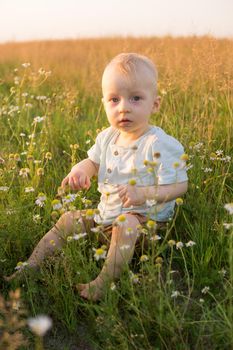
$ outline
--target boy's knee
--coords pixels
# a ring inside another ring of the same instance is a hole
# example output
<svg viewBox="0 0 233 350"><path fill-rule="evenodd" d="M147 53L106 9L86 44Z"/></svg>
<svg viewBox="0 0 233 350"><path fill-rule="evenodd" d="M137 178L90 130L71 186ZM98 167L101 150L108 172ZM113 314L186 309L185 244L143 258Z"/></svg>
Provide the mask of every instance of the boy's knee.
<svg viewBox="0 0 233 350"><path fill-rule="evenodd" d="M66 234L70 234L75 233L77 226L77 221L79 218L79 211L77 212L69 211L62 214L62 215L57 222L55 226L62 235Z"/></svg>

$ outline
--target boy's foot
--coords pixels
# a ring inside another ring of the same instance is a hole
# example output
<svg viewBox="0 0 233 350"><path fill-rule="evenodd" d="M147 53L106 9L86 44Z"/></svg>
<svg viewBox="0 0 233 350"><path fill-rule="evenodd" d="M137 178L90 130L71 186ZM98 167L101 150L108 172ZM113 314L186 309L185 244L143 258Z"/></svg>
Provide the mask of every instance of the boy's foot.
<svg viewBox="0 0 233 350"><path fill-rule="evenodd" d="M90 283L84 284L77 284L76 287L81 297L82 297L88 300L94 301L101 300L101 299L103 295L103 287L102 282L96 279L96 280L91 281Z"/></svg>
<svg viewBox="0 0 233 350"><path fill-rule="evenodd" d="M8 282L9 282L15 279L16 278L17 278L21 275L23 275L19 272L21 271L17 271L12 274L13 275L7 276L3 276L3 279Z"/></svg>

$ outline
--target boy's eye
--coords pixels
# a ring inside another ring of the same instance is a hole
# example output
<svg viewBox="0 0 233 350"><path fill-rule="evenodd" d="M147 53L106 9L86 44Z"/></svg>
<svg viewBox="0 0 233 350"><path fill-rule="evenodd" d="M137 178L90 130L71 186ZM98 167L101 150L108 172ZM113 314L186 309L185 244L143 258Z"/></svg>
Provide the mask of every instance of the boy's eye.
<svg viewBox="0 0 233 350"><path fill-rule="evenodd" d="M132 99L134 101L139 101L140 100L140 96L133 96Z"/></svg>
<svg viewBox="0 0 233 350"><path fill-rule="evenodd" d="M111 98L110 102L111 101L115 103L116 103L120 100L118 98L115 97Z"/></svg>

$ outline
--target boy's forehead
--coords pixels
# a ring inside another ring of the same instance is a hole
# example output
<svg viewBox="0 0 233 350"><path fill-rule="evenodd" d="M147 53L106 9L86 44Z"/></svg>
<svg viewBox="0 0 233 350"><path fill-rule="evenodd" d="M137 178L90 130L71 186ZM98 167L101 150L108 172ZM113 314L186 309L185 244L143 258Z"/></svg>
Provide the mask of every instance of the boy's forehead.
<svg viewBox="0 0 233 350"><path fill-rule="evenodd" d="M102 81L102 87L104 91L107 88L112 85L116 85L121 86L127 88L132 88L136 85L144 86L145 85L151 85L156 86L156 77L152 70L146 67L141 64L136 67L128 72L123 70L116 64L112 64L109 66L107 66L103 74Z"/></svg>

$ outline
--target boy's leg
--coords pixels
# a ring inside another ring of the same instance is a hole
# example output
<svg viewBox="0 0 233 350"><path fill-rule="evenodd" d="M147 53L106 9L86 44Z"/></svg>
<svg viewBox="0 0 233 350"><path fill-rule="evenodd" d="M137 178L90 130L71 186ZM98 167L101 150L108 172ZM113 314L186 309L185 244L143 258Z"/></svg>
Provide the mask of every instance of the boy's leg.
<svg viewBox="0 0 233 350"><path fill-rule="evenodd" d="M100 273L95 280L87 284L81 284L77 285L77 289L78 289L81 296L88 299L97 300L101 298L102 294L102 288L106 280L107 281L112 281L120 276L121 273L125 264L130 262L132 258L134 252L135 244L137 240L137 226L139 225L139 221L135 215L126 214L126 223L122 226L113 226L112 233L110 245L106 259L103 267ZM129 235L127 232L127 228L131 228L132 230Z"/></svg>
<svg viewBox="0 0 233 350"><path fill-rule="evenodd" d="M52 229L45 234L34 249L31 255L27 261L29 267L35 268L38 267L45 258L52 255L57 249L61 249L65 242L65 238L70 234L74 233L77 229L77 221L81 216L81 211L71 211L63 214L59 219ZM4 278L9 281L21 273L20 269L8 277Z"/></svg>

